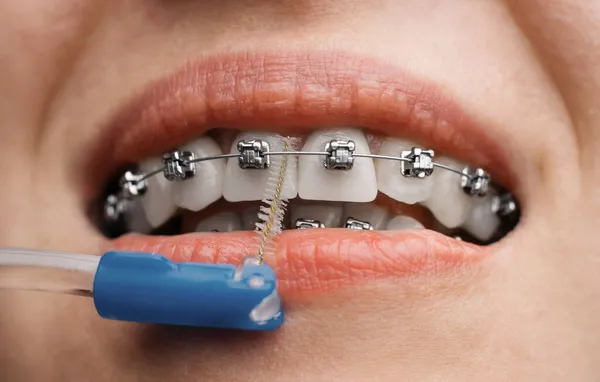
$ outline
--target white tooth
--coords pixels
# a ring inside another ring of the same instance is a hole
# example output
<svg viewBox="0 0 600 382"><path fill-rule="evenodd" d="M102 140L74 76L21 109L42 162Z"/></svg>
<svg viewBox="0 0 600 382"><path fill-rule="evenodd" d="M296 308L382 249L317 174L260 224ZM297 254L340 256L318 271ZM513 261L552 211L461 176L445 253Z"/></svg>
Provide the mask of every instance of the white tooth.
<svg viewBox="0 0 600 382"><path fill-rule="evenodd" d="M386 227L386 230L398 230L419 229L423 229L424 227L420 222L413 218L408 216L397 216L390 220Z"/></svg>
<svg viewBox="0 0 600 382"><path fill-rule="evenodd" d="M316 156L308 155L299 157L298 171L299 175L299 184L298 189L300 198L307 200L342 201L351 202L369 202L374 200L377 194L377 183L373 161L369 158L355 158L353 167L350 171L328 170L323 166L324 156ZM355 153L370 154L369 146L363 132L356 129L340 129L338 130L315 132L308 136L302 151L312 151L323 152L326 144L334 139L351 140L355 142Z"/></svg>
<svg viewBox="0 0 600 382"><path fill-rule="evenodd" d="M408 204L412 204L425 201L431 197L434 188L432 176L423 179L406 177L401 174L401 166L402 162L394 160L384 159L377 159L375 162L378 190L395 200ZM411 142L394 138L386 138L380 147L379 154L388 156L399 157L403 151L408 151L415 147L420 146Z"/></svg>
<svg viewBox="0 0 600 382"><path fill-rule="evenodd" d="M247 208L242 212L241 217L241 229L246 231L251 230L255 230L255 224L258 218L259 206L252 206Z"/></svg>
<svg viewBox="0 0 600 382"><path fill-rule="evenodd" d="M194 232L209 232L213 231L224 232L229 232L241 230L242 226L241 218L239 214L232 212L225 211L225 212L218 213L200 221L196 227Z"/></svg>
<svg viewBox="0 0 600 382"><path fill-rule="evenodd" d="M463 226L464 229L476 238L482 241L486 241L492 238L493 235L497 230L501 223L499 217L492 211L492 204L493 196L491 194L484 197L473 197L471 210L467 220Z"/></svg>
<svg viewBox="0 0 600 382"><path fill-rule="evenodd" d="M226 200L231 202L246 201L254 201L263 199L266 187L271 173L271 169L241 169L238 164L238 158L230 158L227 163L224 180L223 191L223 195ZM285 199L294 199L297 195L297 160L292 156L287 156L288 160L283 189L280 196ZM256 139L260 139L269 143L270 147L270 151L284 151L284 144L276 135L265 133L245 132L238 135L234 140L231 147L231 153L238 153L237 144L239 140ZM272 164L282 160L282 156L272 156L271 159Z"/></svg>
<svg viewBox="0 0 600 382"><path fill-rule="evenodd" d="M431 177L434 183L433 192L430 198L422 203L429 208L438 221L448 228L455 228L461 225L466 221L470 211L471 205L471 197L462 190L461 183L461 176L453 172L437 167L436 167ZM435 162L460 170L465 166L456 161L446 157L439 157Z"/></svg>
<svg viewBox="0 0 600 382"><path fill-rule="evenodd" d="M306 204L295 204L290 207L291 219L292 228L295 226L295 222L299 219L303 219L316 220L324 224L326 228L342 228L343 208L342 204L336 203L308 203Z"/></svg>
<svg viewBox="0 0 600 382"><path fill-rule="evenodd" d="M127 226L129 231L139 233L148 233L152 231L152 227L147 218L144 209L142 202L139 198L132 200L130 205L131 210L127 214Z"/></svg>
<svg viewBox="0 0 600 382"><path fill-rule="evenodd" d="M141 199L147 219L151 226L155 228L163 224L173 216L177 209L175 205L172 201L172 187L173 183L167 180L161 172L147 179L148 188L147 191ZM140 164L141 170L146 173L164 167L161 158L151 158Z"/></svg>
<svg viewBox="0 0 600 382"><path fill-rule="evenodd" d="M344 206L344 218L352 218L363 221L369 222L375 230L384 230L389 220L389 215L386 209L371 203L346 203Z"/></svg>
<svg viewBox="0 0 600 382"><path fill-rule="evenodd" d="M173 202L180 207L193 211L199 211L222 197L223 179L225 171L225 160L210 160L212 161L196 162L196 174L191 178L173 183ZM221 155L222 153L219 147L211 137L202 137L183 146L181 150L191 151L195 154L196 158L210 156Z"/></svg>

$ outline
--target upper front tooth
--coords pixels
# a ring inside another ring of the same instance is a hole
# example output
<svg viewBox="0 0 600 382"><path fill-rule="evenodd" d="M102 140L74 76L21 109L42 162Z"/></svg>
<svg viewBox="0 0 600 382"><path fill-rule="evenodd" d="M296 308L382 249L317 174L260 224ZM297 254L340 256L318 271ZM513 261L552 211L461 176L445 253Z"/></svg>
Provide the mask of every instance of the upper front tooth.
<svg viewBox="0 0 600 382"><path fill-rule="evenodd" d="M299 157L298 163L299 181L298 191L300 198L310 200L361 202L368 202L374 200L377 194L377 184L373 160L369 158L355 159L352 169L347 171L326 169L324 165L324 156L303 155ZM323 152L327 143L336 140L353 141L355 145L355 153L370 154L369 147L365 135L358 129L341 129L330 131L315 132L308 136L302 151Z"/></svg>
<svg viewBox="0 0 600 382"><path fill-rule="evenodd" d="M472 198L465 193L461 185L461 176L453 172L439 168L436 168L430 177L433 179L433 190L429 199L422 203L429 208L438 221L448 228L455 228L463 224L467 219L470 211ZM441 157L435 162L456 169L463 169L463 165L449 158Z"/></svg>
<svg viewBox="0 0 600 382"><path fill-rule="evenodd" d="M226 211L224 212L218 213L200 221L195 228L195 232L229 232L241 230L242 226L241 218L239 214L232 212Z"/></svg>
<svg viewBox="0 0 600 382"><path fill-rule="evenodd" d="M500 225L501 221L492 207L494 196L489 194L484 197L472 197L472 207L466 221L463 226L464 229L476 238L482 241L486 241L490 240Z"/></svg>
<svg viewBox="0 0 600 382"><path fill-rule="evenodd" d="M172 187L174 183L166 179L161 172L147 179L148 187L146 192L141 199L147 219L151 226L155 228L163 224L173 216L177 209L172 200ZM161 158L151 158L140 164L140 168L144 173L148 173L160 168L164 167Z"/></svg>
<svg viewBox="0 0 600 382"><path fill-rule="evenodd" d="M344 215L345 217L369 222L375 230L383 230L387 225L389 219L389 215L386 209L377 205L370 203L346 203L344 206Z"/></svg>
<svg viewBox="0 0 600 382"><path fill-rule="evenodd" d="M336 203L307 203L305 204L293 204L290 206L291 222L294 223L299 219L306 219L318 221L325 225L326 228L338 228L343 226L342 217L343 219L343 208L342 204Z"/></svg>
<svg viewBox="0 0 600 382"><path fill-rule="evenodd" d="M398 201L408 204L412 204L425 201L431 197L434 188L432 176L424 178L414 178L403 176L401 172L401 167L402 163L400 161L385 159L376 159L375 164L377 175L377 182L379 191ZM381 155L400 157L402 151L408 151L417 146L411 142L394 138L386 138L382 144L379 153Z"/></svg>
<svg viewBox="0 0 600 382"><path fill-rule="evenodd" d="M173 200L176 205L191 211L199 211L217 200L221 198L223 189L223 179L225 171L225 164L224 160L209 160L211 161L195 162L196 173L193 177L177 182L173 182ZM202 137L183 146L181 150L191 151L197 158L220 155L223 154L215 141L209 137Z"/></svg>
<svg viewBox="0 0 600 382"><path fill-rule="evenodd" d="M223 191L223 196L226 200L231 202L260 200L264 198L265 190L269 185L269 179L272 173L272 169L276 169L283 158L282 156L270 156L271 168L267 169L240 169L238 158L230 158L227 163L224 180ZM280 137L276 135L267 133L244 132L239 134L233 142L231 148L231 153L239 153L237 143L242 140L249 140L256 139L266 141L270 146L270 151L284 151L284 143ZM297 195L297 160L292 156L287 156L287 166L285 174L281 198L286 199L294 199Z"/></svg>

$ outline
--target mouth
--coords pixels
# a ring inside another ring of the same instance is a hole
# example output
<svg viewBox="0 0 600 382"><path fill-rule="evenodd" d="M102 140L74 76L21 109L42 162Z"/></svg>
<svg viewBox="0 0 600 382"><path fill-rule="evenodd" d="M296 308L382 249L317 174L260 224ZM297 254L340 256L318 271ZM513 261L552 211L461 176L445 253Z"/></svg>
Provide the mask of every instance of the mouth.
<svg viewBox="0 0 600 382"><path fill-rule="evenodd" d="M351 169L332 170L323 165L323 156L301 155L292 158L292 170L287 172L283 196L290 201L275 254L266 260L278 274L280 293L323 291L371 279L455 270L484 259L518 223L518 208L500 214L498 202L508 200L517 205L509 190L515 190L518 198L519 180L502 145L504 130L479 124L438 85L413 77L400 69L365 58L336 53L279 54L223 56L188 64L172 75L152 83L113 117L91 151L89 191L91 218L109 239L105 248L158 252L177 261L236 263L257 250L255 227L259 205L265 190L264 170L242 168L237 157L196 163L194 175L181 181L169 181L160 170L165 167L164 152L192 153L197 158L240 153L237 143L254 141L275 143L276 135L298 138L300 152L322 152L331 141L352 142L357 156ZM106 199L119 190L119 179L125 170L156 175L146 178L147 192L127 202L127 211L109 224L106 220ZM435 152L433 161L441 165L426 177L403 176L403 161L381 159L410 152L414 147ZM462 169L484 168L491 176L495 186L483 196L466 193Z"/></svg>

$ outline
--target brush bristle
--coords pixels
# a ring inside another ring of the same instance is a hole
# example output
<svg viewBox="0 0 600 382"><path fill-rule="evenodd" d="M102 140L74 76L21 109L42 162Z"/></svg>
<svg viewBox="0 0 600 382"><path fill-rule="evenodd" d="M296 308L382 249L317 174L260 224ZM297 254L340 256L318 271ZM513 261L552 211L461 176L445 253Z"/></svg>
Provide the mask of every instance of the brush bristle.
<svg viewBox="0 0 600 382"><path fill-rule="evenodd" d="M283 220L286 212L287 203L286 199L281 198L281 193L285 186L285 173L297 166L297 158L294 156L273 156L271 159L270 173L269 177L258 215L258 220L255 225L257 229L259 244L258 256L260 260L268 256L274 256L277 244L277 236L281 233ZM277 136L281 141L285 151L296 151L299 144L299 139L295 138Z"/></svg>

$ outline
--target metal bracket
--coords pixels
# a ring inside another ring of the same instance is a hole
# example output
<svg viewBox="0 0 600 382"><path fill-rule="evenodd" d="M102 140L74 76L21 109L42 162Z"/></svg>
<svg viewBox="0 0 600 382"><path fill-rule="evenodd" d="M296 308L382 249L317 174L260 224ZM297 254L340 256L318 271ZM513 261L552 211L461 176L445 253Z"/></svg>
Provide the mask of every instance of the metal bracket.
<svg viewBox="0 0 600 382"><path fill-rule="evenodd" d="M325 150L328 154L324 161L324 168L331 170L336 170L347 171L353 169L354 160L355 142L348 140L349 141L341 140L332 140L325 145Z"/></svg>
<svg viewBox="0 0 600 382"><path fill-rule="evenodd" d="M461 177L461 186L465 192L467 194L471 196L485 196L488 192L490 184L491 179L488 173L484 170L480 168L473 169L466 167L462 170L463 175Z"/></svg>
<svg viewBox="0 0 600 382"><path fill-rule="evenodd" d="M144 173L128 170L123 174L119 180L119 185L120 191L116 194L108 195L103 206L104 219L111 222L118 222L129 209L131 200L145 194L148 188L146 177Z"/></svg>
<svg viewBox="0 0 600 382"><path fill-rule="evenodd" d="M497 216L503 219L509 219L513 217L518 211L518 206L516 201L514 197L511 193L506 193L501 195L495 196L492 201L492 211L497 214Z"/></svg>
<svg viewBox="0 0 600 382"><path fill-rule="evenodd" d="M263 155L271 150L268 142L261 140L243 140L238 142L237 146L240 156L238 159L239 167L243 169L268 169L271 163L269 155Z"/></svg>
<svg viewBox="0 0 600 382"><path fill-rule="evenodd" d="M305 219L300 218L302 219L297 219L295 223L295 228L298 229L322 228L326 228L324 224L317 220Z"/></svg>
<svg viewBox="0 0 600 382"><path fill-rule="evenodd" d="M410 162L405 161L401 162L401 171L403 176L423 179L431 175L434 169L433 159L435 154L433 150L425 150L415 147L414 147L409 151L401 151L401 157L403 158L410 159Z"/></svg>
<svg viewBox="0 0 600 382"><path fill-rule="evenodd" d="M195 159L195 155L189 151L173 150L164 154L162 160L165 167L163 172L166 179L170 181L179 181L193 177L196 173L196 164L189 162Z"/></svg>
<svg viewBox="0 0 600 382"><path fill-rule="evenodd" d="M147 190L148 185L144 173L135 173L131 171L126 171L120 179L119 184L122 191L123 197L126 199L144 195Z"/></svg>
<svg viewBox="0 0 600 382"><path fill-rule="evenodd" d="M365 221L361 221L353 218L348 218L345 224L345 228L349 229L360 230L372 230L374 229L370 223Z"/></svg>
<svg viewBox="0 0 600 382"><path fill-rule="evenodd" d="M107 221L112 222L118 222L123 216L127 211L129 206L130 200L126 198L111 194L107 198L103 207L104 216Z"/></svg>

